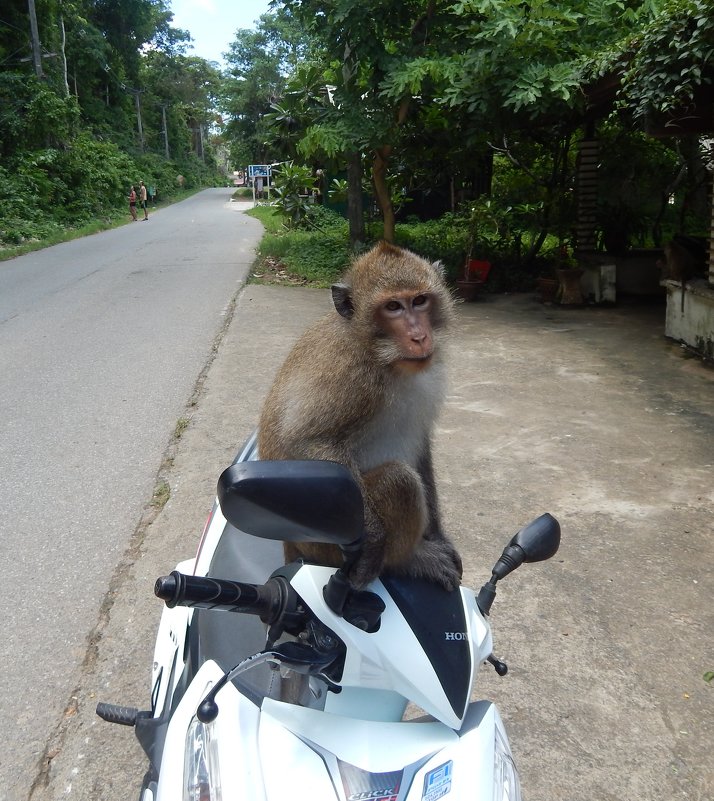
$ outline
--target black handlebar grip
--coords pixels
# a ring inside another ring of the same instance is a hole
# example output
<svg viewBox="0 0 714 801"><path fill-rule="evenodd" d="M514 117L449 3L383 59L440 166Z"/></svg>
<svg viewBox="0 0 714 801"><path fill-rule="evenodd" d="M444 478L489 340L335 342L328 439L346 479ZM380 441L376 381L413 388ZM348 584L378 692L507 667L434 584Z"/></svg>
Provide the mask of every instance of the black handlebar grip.
<svg viewBox="0 0 714 801"><path fill-rule="evenodd" d="M98 702L96 709L96 714L107 722L116 723L127 726L135 726L139 715L138 708L121 706L102 702Z"/></svg>
<svg viewBox="0 0 714 801"><path fill-rule="evenodd" d="M175 570L169 575L156 579L154 590L156 596L164 601L170 609L178 605L204 609L232 611L270 617L279 601L279 587L270 585L257 585L234 581L183 574Z"/></svg>

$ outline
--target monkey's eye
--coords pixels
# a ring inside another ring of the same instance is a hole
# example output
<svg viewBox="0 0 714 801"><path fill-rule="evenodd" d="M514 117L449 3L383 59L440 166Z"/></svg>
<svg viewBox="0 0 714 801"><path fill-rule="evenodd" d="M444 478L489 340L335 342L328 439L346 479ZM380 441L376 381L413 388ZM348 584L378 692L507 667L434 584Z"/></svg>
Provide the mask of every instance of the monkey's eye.
<svg viewBox="0 0 714 801"><path fill-rule="evenodd" d="M385 308L387 311L394 312L400 311L402 309L402 305L399 301L393 300L385 303Z"/></svg>
<svg viewBox="0 0 714 801"><path fill-rule="evenodd" d="M429 300L429 295L423 294L415 297L412 302L414 307L420 307L428 304Z"/></svg>

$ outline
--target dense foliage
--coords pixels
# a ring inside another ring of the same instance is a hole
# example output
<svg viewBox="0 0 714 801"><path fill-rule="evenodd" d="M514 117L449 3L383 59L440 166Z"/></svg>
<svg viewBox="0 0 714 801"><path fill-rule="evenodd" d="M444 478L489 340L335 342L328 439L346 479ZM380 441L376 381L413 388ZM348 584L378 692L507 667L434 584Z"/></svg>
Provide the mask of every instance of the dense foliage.
<svg viewBox="0 0 714 801"><path fill-rule="evenodd" d="M34 0L6 0L0 19L0 172L4 201L0 209L0 244L10 245L36 238L44 238L60 230L110 215L118 207L125 211L130 186L142 180L156 188L160 200L184 189L218 181L216 151L211 144L221 77L217 68L201 59L185 55L189 34L171 27L171 12L165 0ZM31 22L31 7L36 8L36 37Z"/></svg>
<svg viewBox="0 0 714 801"><path fill-rule="evenodd" d="M6 0L0 22L0 174L7 202L0 209L0 243L16 242L105 214L124 203L130 185L141 179L158 187L159 197L215 181L219 164L227 173L254 164L273 164L280 179L276 198L298 238L315 222L311 199L347 214L350 247L359 249L375 236L411 243L430 254L438 246L455 270L468 253L487 257L515 272L536 270L543 258L560 259L574 247L578 142L595 135L603 142L597 222L602 240L617 220L632 244L659 244L675 231L702 232L712 141L695 134L653 140L645 132L697 116L711 99L714 70L714 0L380 0L274 0L254 30L238 30L226 56L227 70L187 54L191 35L171 26L170 0ZM30 6L36 6L38 39L30 34ZM594 86L610 89L595 101ZM414 221L429 222L420 234Z"/></svg>
<svg viewBox="0 0 714 801"><path fill-rule="evenodd" d="M654 114L689 115L714 77L713 0L572 0L568 2L500 0L277 0L257 30L271 32L277 24L304 31L301 63L290 62L266 45L261 51L274 71L254 70L244 57L240 81L251 86L250 124L260 131L260 147L250 151L248 159L310 167L323 198L329 199L327 188L340 183L348 197L348 208L364 206L363 223L378 209L382 236L399 241L406 219L429 220L450 213L451 227L461 228L462 259L470 248L520 269L536 270L542 258L564 259L574 246L578 141L597 135L603 142L597 227L604 242L608 228L625 219L631 244L659 245L675 231L704 232L709 143L695 136L654 140L643 133ZM473 205L485 197L499 220L496 236L481 227L473 238ZM613 86L607 102L593 112L591 89L602 78ZM241 108L240 92L233 92L232 114ZM359 248L365 232L351 238Z"/></svg>

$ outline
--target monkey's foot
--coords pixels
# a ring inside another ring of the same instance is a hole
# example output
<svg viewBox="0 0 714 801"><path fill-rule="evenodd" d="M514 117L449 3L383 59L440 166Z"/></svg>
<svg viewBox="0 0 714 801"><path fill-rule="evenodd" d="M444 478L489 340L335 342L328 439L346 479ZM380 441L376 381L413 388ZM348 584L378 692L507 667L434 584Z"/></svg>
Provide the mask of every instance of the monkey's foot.
<svg viewBox="0 0 714 801"><path fill-rule="evenodd" d="M448 591L453 591L459 587L462 574L462 563L459 554L449 541L443 539L439 540L423 540L404 571L406 574L423 578L441 585Z"/></svg>

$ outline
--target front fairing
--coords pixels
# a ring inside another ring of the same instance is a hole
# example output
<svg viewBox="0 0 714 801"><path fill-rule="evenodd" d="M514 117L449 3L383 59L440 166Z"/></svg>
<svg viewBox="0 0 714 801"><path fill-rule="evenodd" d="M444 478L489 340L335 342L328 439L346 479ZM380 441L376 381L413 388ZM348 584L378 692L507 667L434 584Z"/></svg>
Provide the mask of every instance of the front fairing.
<svg viewBox="0 0 714 801"><path fill-rule="evenodd" d="M292 579L293 587L320 620L342 640L347 648L343 674L338 680L343 692L328 695L325 710L343 715L353 700L353 691L359 695L358 706L363 710L349 708L349 714L369 718L380 717L381 698L373 708L369 705L370 690L391 692L414 704L450 727L458 729L464 720L478 664L492 652L491 629L478 610L473 592L465 588L449 593L431 584L410 579L375 581L367 588L381 597L385 604L378 632L367 633L351 625L330 610L323 599L323 588L334 570L305 564Z"/></svg>
<svg viewBox="0 0 714 801"><path fill-rule="evenodd" d="M440 722L389 722L357 720L294 707L274 701L263 703L259 728L259 751L262 762L266 799L312 800L316 798L381 801L413 801L445 797L454 801L492 801L494 777L494 744L496 727L505 735L497 710L490 702L479 702L468 705L461 731L455 732ZM269 769L275 758L284 767L279 772Z"/></svg>
<svg viewBox="0 0 714 801"><path fill-rule="evenodd" d="M219 716L208 725L215 748L210 772L220 784L222 798L249 798L253 801L309 801L334 799L356 801L412 801L447 797L453 801L493 801L494 747L496 729L505 737L497 710L490 702L469 703L459 732L439 722L390 722L354 719L266 699L259 705L242 694L230 683L218 694ZM157 801L174 801L183 797L187 734L195 719L195 711L208 689L219 680L222 672L214 662L204 664L173 714L167 735L158 785Z"/></svg>
<svg viewBox="0 0 714 801"><path fill-rule="evenodd" d="M473 591L466 588L448 594L435 585L412 579L388 579L374 582L367 588L382 597L386 606L379 631L372 634L362 632L333 613L325 603L322 591L335 569L304 564L292 578L292 585L319 619L337 634L347 647L347 659L340 683L343 688L354 688L356 692L327 696L328 708L344 714L348 702L363 707L368 717L385 716L398 719L399 705L380 699L377 703L383 712L366 707L357 688L398 693L405 702L410 701L454 728L459 726L465 712L478 666L492 651L490 627L479 611ZM281 543L253 538L229 526L217 507L203 540L196 565L196 572L221 578L263 582L282 561ZM199 612L201 657L217 660L227 669L248 655L245 646L259 651L263 634L256 620L230 615L227 620L223 612Z"/></svg>

